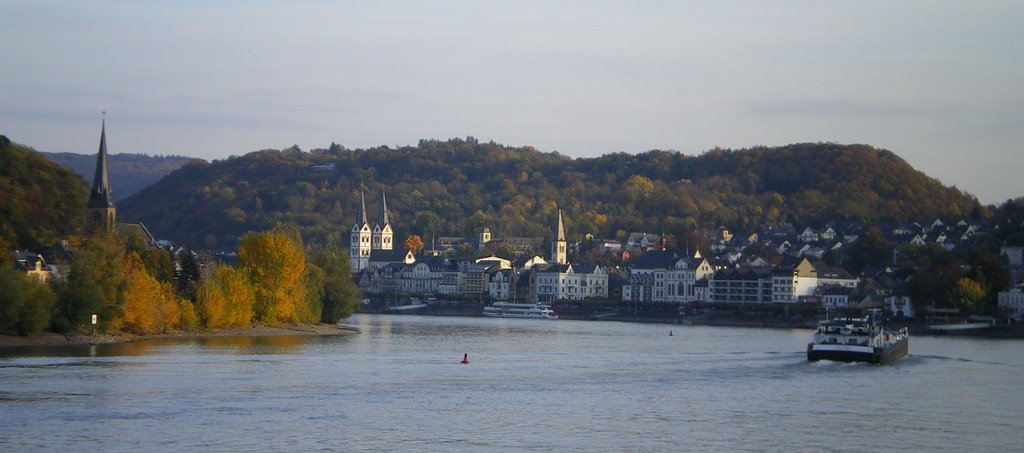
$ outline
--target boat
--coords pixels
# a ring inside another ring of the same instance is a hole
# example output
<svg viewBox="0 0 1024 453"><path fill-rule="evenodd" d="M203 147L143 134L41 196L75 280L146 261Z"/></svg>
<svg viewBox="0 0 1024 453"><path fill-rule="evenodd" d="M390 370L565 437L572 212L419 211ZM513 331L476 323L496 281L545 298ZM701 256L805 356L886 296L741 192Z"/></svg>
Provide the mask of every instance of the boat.
<svg viewBox="0 0 1024 453"><path fill-rule="evenodd" d="M929 319L928 330L929 333L942 335L947 334L953 335L962 334L966 335L989 332L995 327L995 321L992 317L972 316L966 319L962 319L957 322L948 318L935 323Z"/></svg>
<svg viewBox="0 0 1024 453"><path fill-rule="evenodd" d="M389 305L384 308L384 312L389 313L400 313L412 311L427 307L429 305L417 298L413 298L396 305Z"/></svg>
<svg viewBox="0 0 1024 453"><path fill-rule="evenodd" d="M907 329L891 330L884 328L881 315L877 310L862 318L845 317L820 321L812 341L807 347L807 360L812 362L820 360L847 362L863 362L879 364L889 364L907 355L908 351L909 337Z"/></svg>
<svg viewBox="0 0 1024 453"><path fill-rule="evenodd" d="M483 315L490 317L517 318L552 319L558 319L558 314L552 310L546 305L531 303L521 303L495 302L488 306L484 307Z"/></svg>

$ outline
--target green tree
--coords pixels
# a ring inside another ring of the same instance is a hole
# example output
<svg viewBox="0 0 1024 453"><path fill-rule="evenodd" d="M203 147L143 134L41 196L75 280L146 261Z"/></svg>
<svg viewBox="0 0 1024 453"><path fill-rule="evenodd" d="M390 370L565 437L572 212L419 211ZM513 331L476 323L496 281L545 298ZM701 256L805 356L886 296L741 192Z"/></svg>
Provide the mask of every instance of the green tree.
<svg viewBox="0 0 1024 453"><path fill-rule="evenodd" d="M29 277L22 272L7 266L0 266L0 331L15 332L19 335L38 334L49 324L55 296L49 285Z"/></svg>
<svg viewBox="0 0 1024 453"><path fill-rule="evenodd" d="M850 271L858 273L866 266L885 263L889 258L891 247L881 231L877 228L872 226L864 229L859 236L856 241L850 248L847 254L848 260L847 266Z"/></svg>
<svg viewBox="0 0 1024 453"><path fill-rule="evenodd" d="M122 261L125 255L123 245L111 234L101 234L86 239L76 254L66 279L59 287L59 297L54 321L56 330L88 326L92 314L98 315L98 326L99 331L118 330L122 327L122 319L120 293L124 283L122 272Z"/></svg>
<svg viewBox="0 0 1024 453"><path fill-rule="evenodd" d="M330 242L318 256L317 263L323 272L322 309L320 322L328 324L335 324L341 320L351 316L358 306L360 298L360 293L352 279L348 256Z"/></svg>

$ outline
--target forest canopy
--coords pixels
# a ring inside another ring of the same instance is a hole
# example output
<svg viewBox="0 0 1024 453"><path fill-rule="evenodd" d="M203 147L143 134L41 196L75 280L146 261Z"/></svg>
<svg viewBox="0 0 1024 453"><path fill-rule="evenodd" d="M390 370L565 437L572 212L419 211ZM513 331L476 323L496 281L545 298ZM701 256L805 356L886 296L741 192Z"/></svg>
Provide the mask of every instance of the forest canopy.
<svg viewBox="0 0 1024 453"><path fill-rule="evenodd" d="M347 232L356 218L361 188L365 189L371 220L384 190L397 237L418 233L428 244L433 235L469 236L488 225L496 236L549 237L557 208L564 210L568 234L578 237L587 234L610 238L629 231L664 231L677 233L695 228L725 226L740 231L751 231L760 223L789 222L801 226L818 226L830 221L895 222L962 218L980 214L977 198L947 186L915 169L892 152L865 145L810 143L736 150L715 149L697 156L658 150L636 154L616 153L594 158L572 158L527 147L511 147L469 139L423 140L416 146L348 150L338 145L306 152L294 147L282 150L263 150L215 162L193 161L118 205L129 218L143 218L156 234L201 248L228 250L236 248L245 232L265 230L277 224L295 225L308 243L319 244L332 232Z"/></svg>

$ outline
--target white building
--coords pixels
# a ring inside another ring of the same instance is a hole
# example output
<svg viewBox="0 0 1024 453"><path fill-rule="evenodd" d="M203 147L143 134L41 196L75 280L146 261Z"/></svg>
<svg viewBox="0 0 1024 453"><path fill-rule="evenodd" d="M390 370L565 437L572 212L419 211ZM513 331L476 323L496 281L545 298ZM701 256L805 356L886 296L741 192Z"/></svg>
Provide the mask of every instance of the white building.
<svg viewBox="0 0 1024 453"><path fill-rule="evenodd" d="M1018 321L1024 321L1024 291L1020 287L998 293L998 307L1001 313L1005 313L1008 316Z"/></svg>
<svg viewBox="0 0 1024 453"><path fill-rule="evenodd" d="M622 299L626 302L656 302L687 303L705 299L696 286L696 282L714 274L714 268L698 252L693 259L679 258L674 252L660 251L650 251L641 256L630 270L630 274L622 290Z"/></svg>

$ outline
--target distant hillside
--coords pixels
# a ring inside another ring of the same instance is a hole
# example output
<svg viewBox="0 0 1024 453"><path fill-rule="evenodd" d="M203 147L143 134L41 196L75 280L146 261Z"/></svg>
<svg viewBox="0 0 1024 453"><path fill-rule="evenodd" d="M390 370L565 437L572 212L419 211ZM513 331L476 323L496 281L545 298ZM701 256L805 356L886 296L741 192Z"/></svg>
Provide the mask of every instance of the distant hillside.
<svg viewBox="0 0 1024 453"><path fill-rule="evenodd" d="M64 167L53 163L38 152L24 146L12 143L5 136L0 136L0 212L0 235L13 247L24 249L33 249L54 244L70 235L76 234L84 219L85 205L88 189L81 177Z"/></svg>
<svg viewBox="0 0 1024 453"><path fill-rule="evenodd" d="M371 224L384 189L398 239L415 232L428 241L431 235L468 235L487 225L497 236L550 236L557 208L565 210L567 232L574 238L589 232L599 237L616 237L631 231L680 233L691 228L724 226L746 232L763 222L789 222L815 226L834 220L881 222L965 217L978 212L978 200L919 172L891 152L864 145L807 144L734 150L713 150L697 156L654 150L636 155L617 153L596 158L576 159L527 147L508 147L493 143L481 143L472 140L422 141L416 147L349 150L334 144L329 150L265 150L210 163L195 160L119 204L120 213L130 218L142 217L156 235L203 247L233 248L245 232L269 228L278 223L297 225L309 242L322 242L328 233L339 233L344 243L355 218L360 185L365 186Z"/></svg>
<svg viewBox="0 0 1024 453"><path fill-rule="evenodd" d="M109 175L115 201L123 199L154 183L164 176L188 163L192 158L181 156L151 156L144 154L110 154L108 158ZM96 154L87 155L72 153L51 153L43 152L42 154L50 160L66 167L80 175L90 184L95 173Z"/></svg>

